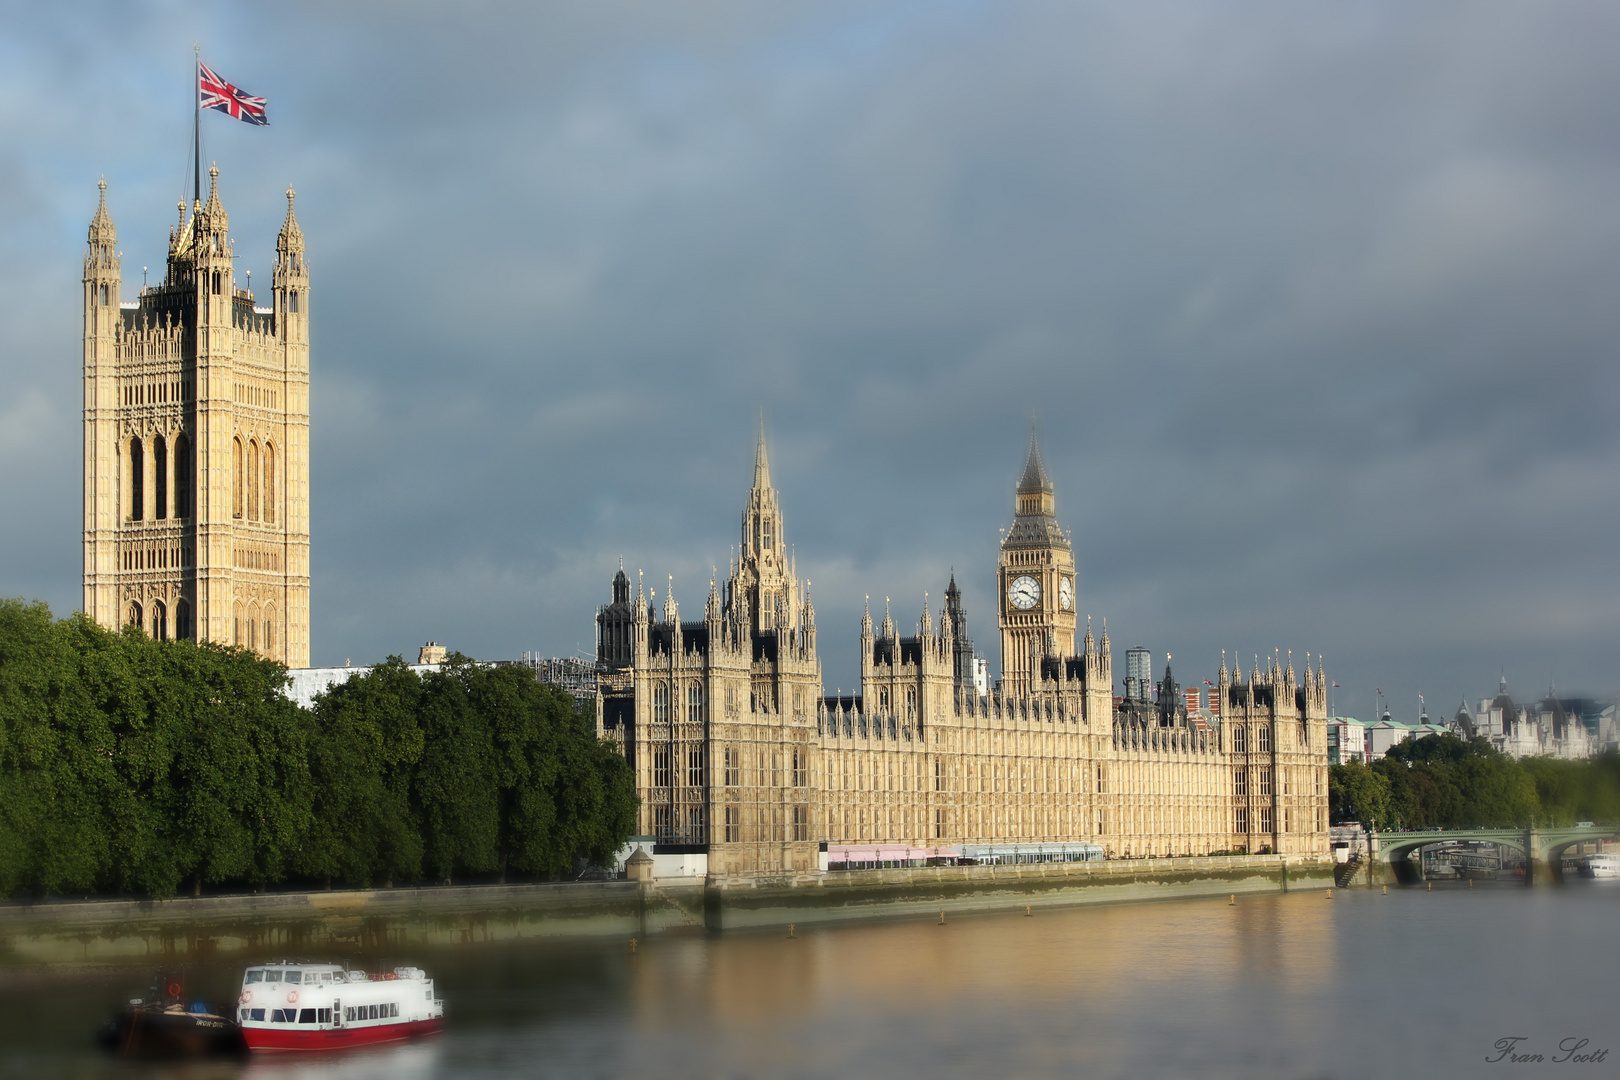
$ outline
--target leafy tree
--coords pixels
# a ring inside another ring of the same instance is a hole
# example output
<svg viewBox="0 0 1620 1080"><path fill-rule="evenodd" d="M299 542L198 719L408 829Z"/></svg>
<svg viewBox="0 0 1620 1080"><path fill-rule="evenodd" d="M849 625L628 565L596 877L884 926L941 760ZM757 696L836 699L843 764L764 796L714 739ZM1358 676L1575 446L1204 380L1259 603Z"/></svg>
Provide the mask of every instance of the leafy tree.
<svg viewBox="0 0 1620 1080"><path fill-rule="evenodd" d="M1329 766L1329 801L1331 820L1336 823L1347 822L1362 822L1374 828L1384 828L1388 819L1390 795L1389 782L1384 776L1357 760Z"/></svg>
<svg viewBox="0 0 1620 1080"><path fill-rule="evenodd" d="M329 883L333 879L364 885L418 880L422 872L423 845L412 808L411 793L415 768L421 758L425 739L417 720L423 684L398 655L335 686L315 699L314 710L320 736L312 742L310 761L313 816L308 844L299 863L301 872Z"/></svg>
<svg viewBox="0 0 1620 1080"><path fill-rule="evenodd" d="M460 653L451 653L438 671L423 673L418 722L425 740L413 787L413 801L422 836L424 867L432 878L447 882L455 872L484 873L498 867L498 791L493 733L486 719L470 703L470 687L480 676L476 664Z"/></svg>

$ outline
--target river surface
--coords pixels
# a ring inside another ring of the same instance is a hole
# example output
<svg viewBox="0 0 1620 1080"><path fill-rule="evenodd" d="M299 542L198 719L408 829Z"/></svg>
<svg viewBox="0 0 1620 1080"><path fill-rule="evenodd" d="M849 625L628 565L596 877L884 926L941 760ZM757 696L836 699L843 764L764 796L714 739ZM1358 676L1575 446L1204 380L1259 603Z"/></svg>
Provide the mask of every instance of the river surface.
<svg viewBox="0 0 1620 1080"><path fill-rule="evenodd" d="M428 1042L328 1057L150 1066L115 1061L92 1048L90 1033L124 999L144 991L149 967L0 967L0 1075L36 1078L230 1078L322 1080L541 1077L1190 1077L1288 1077L1620 1075L1619 885L1574 883L1561 888L1498 887L1325 891L1088 907L1014 914L800 929L792 940L777 932L657 938L633 948L628 940L502 943L351 959L360 967L418 963L432 975L448 1004L449 1030ZM190 996L233 1001L244 964L235 959L190 967ZM1605 1061L1555 1063L1561 1040L1585 1038L1584 1054L1611 1047ZM1517 1036L1517 1053L1543 1053L1542 1063L1490 1062L1498 1039Z"/></svg>

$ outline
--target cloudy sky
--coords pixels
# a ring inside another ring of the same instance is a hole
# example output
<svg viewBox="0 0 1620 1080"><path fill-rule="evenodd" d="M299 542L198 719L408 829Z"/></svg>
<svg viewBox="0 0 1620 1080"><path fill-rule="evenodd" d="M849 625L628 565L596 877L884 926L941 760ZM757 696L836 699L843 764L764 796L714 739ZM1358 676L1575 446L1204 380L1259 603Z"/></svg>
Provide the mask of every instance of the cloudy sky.
<svg viewBox="0 0 1620 1080"><path fill-rule="evenodd" d="M80 288L84 233L104 173L131 298L189 186L191 44L225 77L270 100L269 129L204 116L205 156L218 162L241 267L267 275L287 184L295 186L313 272L313 663L370 662L434 639L484 659L585 651L617 560L695 604L736 538L756 415L764 411L789 535L817 602L827 688L853 685L863 595L912 620L955 568L981 648L996 662L992 572L1034 413L1081 566L1081 610L1108 620L1114 643L1171 652L1183 682L1213 675L1222 653L1325 653L1341 713L1371 714L1376 686L1411 720L1421 691L1438 713L1507 679L1519 694L1620 688L1620 559L1616 559L1620 285L1620 9L1601 4L537 3L391 3L4 5L0 72L0 595L40 597L62 614L80 603Z"/></svg>

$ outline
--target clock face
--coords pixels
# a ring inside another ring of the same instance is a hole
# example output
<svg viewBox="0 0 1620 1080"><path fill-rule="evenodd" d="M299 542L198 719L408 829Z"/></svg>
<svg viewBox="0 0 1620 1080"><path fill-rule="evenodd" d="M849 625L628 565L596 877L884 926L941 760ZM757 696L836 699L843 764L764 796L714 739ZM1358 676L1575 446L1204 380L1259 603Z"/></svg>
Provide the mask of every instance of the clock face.
<svg viewBox="0 0 1620 1080"><path fill-rule="evenodd" d="M1065 611L1072 610L1074 605L1074 593L1073 578L1065 577L1060 579L1059 596L1060 607Z"/></svg>
<svg viewBox="0 0 1620 1080"><path fill-rule="evenodd" d="M1041 595L1040 583L1034 578L1026 575L1017 578L1008 586L1008 600L1016 608L1023 610L1031 609L1039 603Z"/></svg>

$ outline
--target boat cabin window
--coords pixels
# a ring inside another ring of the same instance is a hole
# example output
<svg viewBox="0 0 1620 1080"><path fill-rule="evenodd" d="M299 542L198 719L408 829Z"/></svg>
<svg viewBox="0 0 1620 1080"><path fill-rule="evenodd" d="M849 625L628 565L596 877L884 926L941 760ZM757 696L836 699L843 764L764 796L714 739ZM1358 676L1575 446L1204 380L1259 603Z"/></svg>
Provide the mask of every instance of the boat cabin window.
<svg viewBox="0 0 1620 1080"><path fill-rule="evenodd" d="M329 1008L323 1008L318 1010L317 1022L321 1024L328 1024L332 1022L332 1010Z"/></svg>
<svg viewBox="0 0 1620 1080"><path fill-rule="evenodd" d="M313 1008L300 1009L299 1023L304 1024L312 1024L317 1023L317 1010Z"/></svg>
<svg viewBox="0 0 1620 1080"><path fill-rule="evenodd" d="M262 1022L265 1018L265 1009L261 1008L255 1008L248 1011L248 1019Z"/></svg>
<svg viewBox="0 0 1620 1080"><path fill-rule="evenodd" d="M285 973L284 982L290 984L300 984L302 980L302 973L298 970L290 970Z"/></svg>
<svg viewBox="0 0 1620 1080"><path fill-rule="evenodd" d="M261 968L247 971L244 982L250 984L259 983L263 981L265 973Z"/></svg>
<svg viewBox="0 0 1620 1080"><path fill-rule="evenodd" d="M269 983L276 983L281 981L283 973L279 970L271 969L264 972L264 982Z"/></svg>
<svg viewBox="0 0 1620 1080"><path fill-rule="evenodd" d="M297 1009L273 1009L271 1017L271 1022L276 1023L291 1022L295 1022Z"/></svg>

